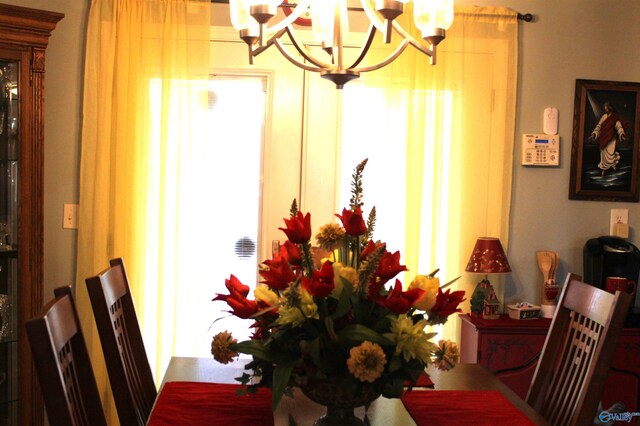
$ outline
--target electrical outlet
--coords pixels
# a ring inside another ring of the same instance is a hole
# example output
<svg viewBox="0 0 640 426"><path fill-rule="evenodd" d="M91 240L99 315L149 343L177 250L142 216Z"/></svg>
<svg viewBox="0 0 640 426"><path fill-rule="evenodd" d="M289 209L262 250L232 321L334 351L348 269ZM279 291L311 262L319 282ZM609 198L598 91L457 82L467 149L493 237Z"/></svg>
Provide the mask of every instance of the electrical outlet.
<svg viewBox="0 0 640 426"><path fill-rule="evenodd" d="M77 222L78 204L63 204L63 229L77 229Z"/></svg>
<svg viewBox="0 0 640 426"><path fill-rule="evenodd" d="M618 227L617 224L625 225L628 230L629 218L629 209L611 209L610 224L610 235L616 236L620 236L625 238L629 235L627 231L627 236L620 235L616 232Z"/></svg>

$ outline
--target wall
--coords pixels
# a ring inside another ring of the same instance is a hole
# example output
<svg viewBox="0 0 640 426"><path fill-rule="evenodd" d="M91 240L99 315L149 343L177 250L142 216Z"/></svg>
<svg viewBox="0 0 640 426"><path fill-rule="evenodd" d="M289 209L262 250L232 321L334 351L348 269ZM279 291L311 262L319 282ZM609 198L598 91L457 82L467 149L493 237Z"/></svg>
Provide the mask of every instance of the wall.
<svg viewBox="0 0 640 426"><path fill-rule="evenodd" d="M540 169L525 168L515 162L510 238L507 251L514 272L505 280L507 300L524 299L539 302L539 275L535 258L535 250L557 250L561 260L558 276L564 276L569 271L582 272L582 247L588 238L607 234L609 227L609 212L611 208L626 208L630 209L631 241L639 245L640 207L637 203L614 203L568 200L568 196L574 87L576 78L601 80L640 81L640 56L638 52L640 4L637 0L592 0L587 3L582 0L531 0L524 2L509 0L456 0L457 4L506 6L536 15L536 23L521 23L519 94L517 111L516 142L522 132L542 132L542 110L549 105L557 107L560 115L559 126L561 146L561 167ZM89 0L3 0L8 3L60 12L66 15L53 33L47 55L45 127L45 300L55 286L73 282L75 267L75 231L62 230L62 204L77 202L79 166L83 53L83 39ZM515 155L518 159L521 151L516 143Z"/></svg>
<svg viewBox="0 0 640 426"><path fill-rule="evenodd" d="M527 168L514 161L511 224L508 257L514 271L506 280L505 299L540 301L540 284L542 276L537 267L535 250L553 250L558 252L561 263L558 269L558 278L564 278L569 271L582 274L582 249L587 239L609 234L610 208L628 208L630 220L630 242L640 244L640 206L636 203L577 201L568 199L575 84L575 79L584 79L640 82L640 60L639 51L640 29L635 23L640 19L640 3L634 0L583 2L579 0L562 1L538 0L519 2L500 0L458 0L458 4L500 5L511 7L522 13L533 13L536 17L535 23L521 23L521 29L515 159L520 159L519 137L523 133L542 132L543 108L554 105L559 111L559 133L561 137L561 166L556 168Z"/></svg>

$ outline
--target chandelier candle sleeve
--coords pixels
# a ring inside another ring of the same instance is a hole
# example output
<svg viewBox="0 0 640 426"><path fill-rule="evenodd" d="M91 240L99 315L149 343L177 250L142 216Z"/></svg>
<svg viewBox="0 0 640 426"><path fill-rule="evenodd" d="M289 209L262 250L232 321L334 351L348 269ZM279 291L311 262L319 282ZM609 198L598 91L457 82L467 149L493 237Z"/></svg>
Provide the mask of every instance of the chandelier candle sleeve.
<svg viewBox="0 0 640 426"><path fill-rule="evenodd" d="M436 46L446 37L446 31L454 21L453 0L360 0L362 9L371 24L358 55L349 66L345 56L344 43L349 31L347 0L301 0L287 16L270 26L272 19L277 16L277 10L280 0L229 0L232 25L240 32L240 37L249 47L249 63L253 64L254 58L273 45L293 64L305 70L319 73L322 77L331 81L340 89L348 82L359 77L360 73L377 70L392 62L410 45L431 58L431 64L435 64ZM380 31L385 35L384 42L390 44L393 31L401 40L397 47L385 58L376 63L365 66L360 66L372 45L376 31ZM305 12L310 12L313 36L329 58L316 57L307 43L301 43L297 38L293 24ZM396 18L405 12L405 4L413 1L414 26L422 32L422 40L416 39L397 22ZM281 39L286 33L297 53L290 52ZM294 7L287 3L282 7Z"/></svg>

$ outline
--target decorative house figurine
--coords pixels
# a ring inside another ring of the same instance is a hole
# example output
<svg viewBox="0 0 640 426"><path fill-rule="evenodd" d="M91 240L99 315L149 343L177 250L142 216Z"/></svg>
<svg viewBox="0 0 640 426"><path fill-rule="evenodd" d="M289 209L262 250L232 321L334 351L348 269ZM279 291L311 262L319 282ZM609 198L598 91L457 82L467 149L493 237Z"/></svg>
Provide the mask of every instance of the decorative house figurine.
<svg viewBox="0 0 640 426"><path fill-rule="evenodd" d="M470 304L471 312L473 316L480 317L484 310L484 301L487 295L489 288L491 285L489 281L483 278L477 285L474 291L470 300Z"/></svg>
<svg viewBox="0 0 640 426"><path fill-rule="evenodd" d="M489 289L484 300L483 305L483 312L482 317L485 319L498 319L500 315L499 312L500 304L498 300L495 292L493 286L489 285Z"/></svg>

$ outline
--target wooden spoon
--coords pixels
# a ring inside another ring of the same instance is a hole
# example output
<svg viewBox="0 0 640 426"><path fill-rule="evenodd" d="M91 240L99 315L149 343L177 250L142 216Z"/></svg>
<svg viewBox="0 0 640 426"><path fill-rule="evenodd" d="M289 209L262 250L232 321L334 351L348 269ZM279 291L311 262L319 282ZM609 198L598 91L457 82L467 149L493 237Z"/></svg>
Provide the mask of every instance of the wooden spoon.
<svg viewBox="0 0 640 426"><path fill-rule="evenodd" d="M549 273L552 266L552 259L549 255L549 252L543 251L536 252L537 256L538 265L543 275L544 282L548 279Z"/></svg>
<svg viewBox="0 0 640 426"><path fill-rule="evenodd" d="M558 265L558 253L556 252L549 252L552 258L552 267L549 274L549 279L552 279L555 283L556 279L556 273Z"/></svg>

